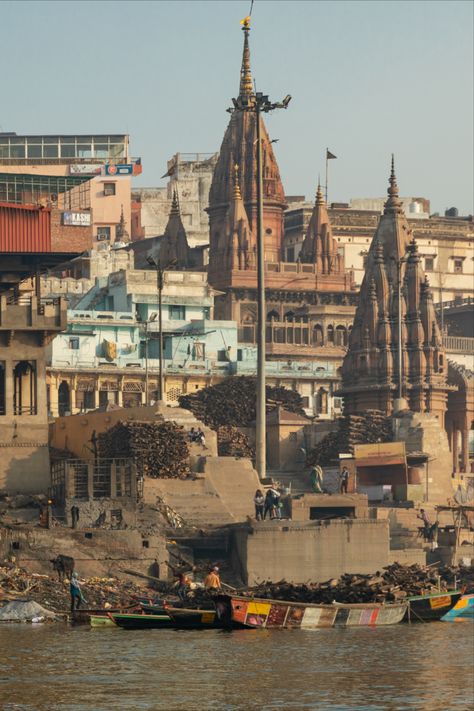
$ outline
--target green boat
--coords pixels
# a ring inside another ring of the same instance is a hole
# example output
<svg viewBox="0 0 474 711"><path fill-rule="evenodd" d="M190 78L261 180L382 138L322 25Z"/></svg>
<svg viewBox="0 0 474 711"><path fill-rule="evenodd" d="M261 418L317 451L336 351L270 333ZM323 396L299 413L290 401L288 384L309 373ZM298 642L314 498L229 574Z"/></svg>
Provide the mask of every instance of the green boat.
<svg viewBox="0 0 474 711"><path fill-rule="evenodd" d="M169 615L165 613L161 614L153 614L133 613L129 614L123 613L110 613L110 617L117 626L126 629L171 629L175 627L175 623Z"/></svg>
<svg viewBox="0 0 474 711"><path fill-rule="evenodd" d="M403 621L416 622L421 622L438 621L450 610L454 607L463 594L458 590L446 591L431 594L414 596L407 598L408 604L409 605Z"/></svg>
<svg viewBox="0 0 474 711"><path fill-rule="evenodd" d="M115 627L116 625L114 621L110 616L106 615L90 615L90 626L96 628L111 627Z"/></svg>

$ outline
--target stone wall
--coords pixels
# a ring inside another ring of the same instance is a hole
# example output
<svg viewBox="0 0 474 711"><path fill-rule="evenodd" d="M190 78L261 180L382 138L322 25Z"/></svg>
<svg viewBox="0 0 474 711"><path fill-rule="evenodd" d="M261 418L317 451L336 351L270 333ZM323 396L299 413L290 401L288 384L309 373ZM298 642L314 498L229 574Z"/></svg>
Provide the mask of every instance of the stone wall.
<svg viewBox="0 0 474 711"><path fill-rule="evenodd" d="M239 565L244 582L251 586L263 581L279 581L284 579L291 583L319 582L338 577L344 573L373 573L389 563L389 527L387 521L375 521L366 519L352 520L336 520L303 524L287 522L266 522L240 528L234 532L233 561Z"/></svg>

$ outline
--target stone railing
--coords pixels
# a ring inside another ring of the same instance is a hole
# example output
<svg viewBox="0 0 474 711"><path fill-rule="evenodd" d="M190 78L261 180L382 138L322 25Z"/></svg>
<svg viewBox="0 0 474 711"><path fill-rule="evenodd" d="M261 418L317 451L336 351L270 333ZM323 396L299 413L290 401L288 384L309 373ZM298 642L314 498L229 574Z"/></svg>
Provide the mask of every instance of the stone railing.
<svg viewBox="0 0 474 711"><path fill-rule="evenodd" d="M443 344L445 348L448 352L460 352L468 354L474 355L474 338L469 337L447 336L443 336Z"/></svg>

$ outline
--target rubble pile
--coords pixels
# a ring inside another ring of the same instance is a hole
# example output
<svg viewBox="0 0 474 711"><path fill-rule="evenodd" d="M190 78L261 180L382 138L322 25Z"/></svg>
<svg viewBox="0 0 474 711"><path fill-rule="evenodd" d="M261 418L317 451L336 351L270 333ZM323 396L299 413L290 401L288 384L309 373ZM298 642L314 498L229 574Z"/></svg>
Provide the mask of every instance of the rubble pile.
<svg viewBox="0 0 474 711"><path fill-rule="evenodd" d="M259 598L330 605L333 601L343 603L388 602L406 599L406 597L437 592L440 584L441 589L453 589L455 578L458 589L465 588L467 592L474 591L474 567L450 567L444 566L439 568L423 567L417 564L406 566L395 563L372 575L343 574L339 579L332 579L322 583L295 585L283 581L276 583L267 582L254 587L246 593Z"/></svg>
<svg viewBox="0 0 474 711"><path fill-rule="evenodd" d="M328 466L338 461L338 457L341 452L353 454L355 445L383 442L390 442L392 438L392 433L390 419L382 412L378 410L368 410L360 415L349 415L339 418L337 431L330 433L319 442L307 455L307 464L311 466L316 464Z"/></svg>
<svg viewBox="0 0 474 711"><path fill-rule="evenodd" d="M174 422L132 421L120 421L106 432L99 434L98 441L99 456L103 458L132 458L136 463L139 474L154 478L186 478L189 474L189 448L185 430Z"/></svg>
<svg viewBox="0 0 474 711"><path fill-rule="evenodd" d="M30 573L22 568L10 563L1 563L0 568L0 605L4 605L13 600L27 600L37 602L53 612L66 612L70 605L69 583L67 579L62 582L58 580L57 576L52 576ZM134 596L143 596L144 589L130 582L119 581L115 578L100 578L96 577L87 579L80 585L86 602L83 606L89 609L104 609L104 607L123 607L130 606L134 601Z"/></svg>
<svg viewBox="0 0 474 711"><path fill-rule="evenodd" d="M248 436L241 432L235 427L228 425L224 425L217 428L218 452L219 456L228 456L241 457L253 459L255 456L255 448L250 445Z"/></svg>
<svg viewBox="0 0 474 711"><path fill-rule="evenodd" d="M196 418L216 431L222 425L238 427L250 425L256 418L256 379L248 376L233 376L213 386L205 388L189 395L184 395L179 398L179 406L192 411ZM280 406L287 410L305 416L300 395L294 391L281 387L266 386L266 407L268 412Z"/></svg>

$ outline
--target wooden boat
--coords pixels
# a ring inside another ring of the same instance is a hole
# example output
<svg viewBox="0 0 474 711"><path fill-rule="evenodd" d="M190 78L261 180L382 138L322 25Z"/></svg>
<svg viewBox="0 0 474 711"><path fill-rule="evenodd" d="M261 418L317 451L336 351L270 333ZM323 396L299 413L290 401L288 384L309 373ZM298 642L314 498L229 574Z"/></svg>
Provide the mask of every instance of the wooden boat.
<svg viewBox="0 0 474 711"><path fill-rule="evenodd" d="M156 615L149 614L145 614L141 613L109 613L109 616L117 626L126 629L170 629L175 627L175 623L169 615L165 613Z"/></svg>
<svg viewBox="0 0 474 711"><path fill-rule="evenodd" d="M462 597L462 592L457 590L424 595L414 596L407 598L409 607L404 617L404 621L416 622L419 621L427 622L440 620L458 601Z"/></svg>
<svg viewBox="0 0 474 711"><path fill-rule="evenodd" d="M130 606L119 608L113 608L105 609L101 608L91 609L78 609L70 613L70 620L72 624L90 624L91 616L107 616L110 612L114 613L125 612L132 612L138 609L136 604L135 604Z"/></svg>
<svg viewBox="0 0 474 711"><path fill-rule="evenodd" d="M176 629L197 629L224 628L224 622L219 619L216 609L212 610L207 610L167 607L167 611L175 624Z"/></svg>
<svg viewBox="0 0 474 711"><path fill-rule="evenodd" d="M469 594L465 595L462 595L455 605L442 617L442 621L451 621L458 622L470 620L474 620L474 594Z"/></svg>
<svg viewBox="0 0 474 711"><path fill-rule="evenodd" d="M407 602L380 604L375 603L357 604L334 604L324 605L252 598L241 596L226 596L220 595L216 602L217 609L222 605L221 618L225 615L224 605L229 605L232 623L249 628L285 629L289 628L312 629L317 628L363 626L376 626L396 624L401 621L408 607Z"/></svg>
<svg viewBox="0 0 474 711"><path fill-rule="evenodd" d="M105 616L99 615L90 615L90 626L95 628L104 627L116 627L116 625L112 618L106 615Z"/></svg>

